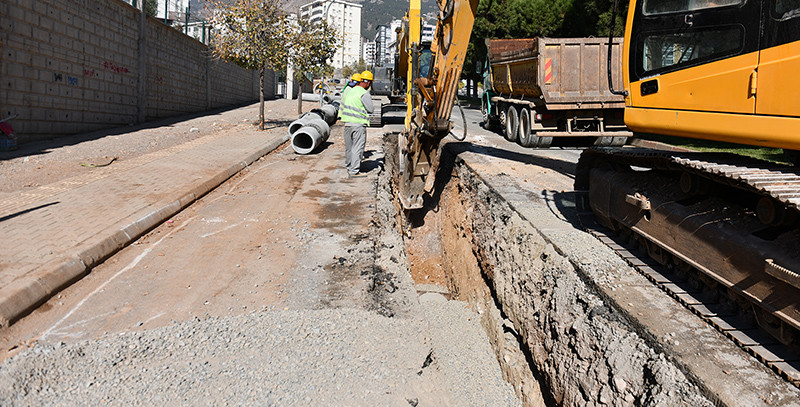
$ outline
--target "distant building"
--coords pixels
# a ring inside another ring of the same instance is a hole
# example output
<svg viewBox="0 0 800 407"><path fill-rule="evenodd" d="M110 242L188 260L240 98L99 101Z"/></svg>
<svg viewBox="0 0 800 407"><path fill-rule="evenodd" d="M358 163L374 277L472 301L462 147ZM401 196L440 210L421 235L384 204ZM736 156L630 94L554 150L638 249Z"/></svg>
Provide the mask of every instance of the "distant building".
<svg viewBox="0 0 800 407"><path fill-rule="evenodd" d="M374 66L375 60L376 42L372 41L362 38L362 56L367 66Z"/></svg>
<svg viewBox="0 0 800 407"><path fill-rule="evenodd" d="M361 55L361 5L341 0L315 0L300 7L300 18L308 18L312 22L325 21L339 33L341 39L343 40L332 59L331 64L336 70L357 62Z"/></svg>
<svg viewBox="0 0 800 407"><path fill-rule="evenodd" d="M190 36L207 45L209 44L212 31L212 27L205 21L190 21L187 30L185 30L186 34Z"/></svg>
<svg viewBox="0 0 800 407"><path fill-rule="evenodd" d="M422 30L421 35L421 42L432 42L433 40L436 26L435 24L431 24L427 22L423 22Z"/></svg>
<svg viewBox="0 0 800 407"><path fill-rule="evenodd" d="M393 20L388 26L384 25L380 25L376 28L375 45L375 61L374 66L385 66L383 65L393 66L397 51L397 45L398 31L402 24L401 20ZM432 42L433 40L436 26L427 22L423 22L421 33L421 42Z"/></svg>
<svg viewBox="0 0 800 407"><path fill-rule="evenodd" d="M375 55L374 66L378 67L386 65L392 65L394 62L394 51L392 46L396 41L396 34L392 31L390 26L383 25L379 25L376 29L375 42Z"/></svg>

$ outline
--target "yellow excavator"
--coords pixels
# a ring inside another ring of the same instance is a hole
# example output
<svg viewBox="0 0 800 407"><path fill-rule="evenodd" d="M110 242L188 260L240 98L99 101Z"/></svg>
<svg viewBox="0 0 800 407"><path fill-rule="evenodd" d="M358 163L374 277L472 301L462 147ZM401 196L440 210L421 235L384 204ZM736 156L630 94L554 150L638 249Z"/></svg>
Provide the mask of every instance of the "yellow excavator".
<svg viewBox="0 0 800 407"><path fill-rule="evenodd" d="M650 257L694 281L703 291L743 313L785 344L800 350L800 172L797 167L774 164L729 154L665 152L647 149L609 147L585 149L576 167L575 191L585 191L596 218L610 228L630 235L645 248ZM800 148L800 15L800 0L630 0L623 44L623 89L610 90L625 97L624 123L635 132L684 137L779 148L796 153ZM399 138L399 196L404 209L421 208L423 194L432 190L440 142L452 129L450 117L478 0L437 0L440 10L432 52L432 63L426 72L419 70L420 0L412 0L404 22L400 48L401 65L407 79L407 113L404 132ZM609 85L613 83L609 66Z"/></svg>
<svg viewBox="0 0 800 407"><path fill-rule="evenodd" d="M668 152L628 148L599 148L584 150L576 167L575 191L587 191L589 204L600 223L636 240L653 259L684 276L712 297L759 325L785 344L800 351L800 172L796 166L774 164L728 153ZM787 152L800 151L800 80L796 74L800 64L800 2L780 0L630 0L625 32L623 56L623 88L615 91L625 97L624 123L635 132L780 148Z"/></svg>

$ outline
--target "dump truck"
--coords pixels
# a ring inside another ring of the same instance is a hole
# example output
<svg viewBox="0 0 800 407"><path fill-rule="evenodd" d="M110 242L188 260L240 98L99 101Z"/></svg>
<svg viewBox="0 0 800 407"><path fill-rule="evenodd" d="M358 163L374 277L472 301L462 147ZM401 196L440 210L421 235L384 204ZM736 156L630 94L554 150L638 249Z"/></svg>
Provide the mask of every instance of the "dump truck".
<svg viewBox="0 0 800 407"><path fill-rule="evenodd" d="M540 37L525 39L487 39L488 61L484 76L484 90L481 107L485 127L499 127L506 139L518 142L521 146L545 148L556 142L569 140L571 145L617 146L624 145L632 133L625 127L623 115L625 105L623 96L611 94L607 81L608 40L599 38L549 38ZM612 70L619 82L615 87L622 87L622 38L615 38L612 44Z"/></svg>

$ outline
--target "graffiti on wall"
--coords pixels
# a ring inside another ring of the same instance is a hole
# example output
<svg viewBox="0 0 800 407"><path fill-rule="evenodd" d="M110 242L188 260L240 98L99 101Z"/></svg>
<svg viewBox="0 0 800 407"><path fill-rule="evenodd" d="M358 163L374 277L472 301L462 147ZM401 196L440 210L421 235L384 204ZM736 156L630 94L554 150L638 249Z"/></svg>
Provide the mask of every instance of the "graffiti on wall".
<svg viewBox="0 0 800 407"><path fill-rule="evenodd" d="M77 86L79 82L77 77L73 77L68 75L66 77L66 83L70 85ZM56 82L64 82L64 75L60 73L53 73L53 81Z"/></svg>
<svg viewBox="0 0 800 407"><path fill-rule="evenodd" d="M128 73L130 72L128 68L124 67L118 66L112 62L106 61L104 61L103 65L106 69L119 73Z"/></svg>

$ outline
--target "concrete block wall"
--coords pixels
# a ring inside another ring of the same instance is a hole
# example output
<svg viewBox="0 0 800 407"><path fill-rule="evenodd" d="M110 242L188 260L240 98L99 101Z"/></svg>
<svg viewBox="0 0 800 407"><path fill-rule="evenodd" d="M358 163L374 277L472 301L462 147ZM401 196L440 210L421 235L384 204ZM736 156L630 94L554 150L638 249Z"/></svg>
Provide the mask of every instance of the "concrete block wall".
<svg viewBox="0 0 800 407"><path fill-rule="evenodd" d="M147 19L145 47L141 55L139 50L140 14L137 9L119 0L2 0L0 8L0 118L17 115L11 122L20 143L136 123L141 119L150 120L258 100L258 73L230 63L214 60L206 46L155 19ZM269 73L265 92L270 99L275 93L274 74ZM144 98L139 97L139 67L143 65L145 75Z"/></svg>

